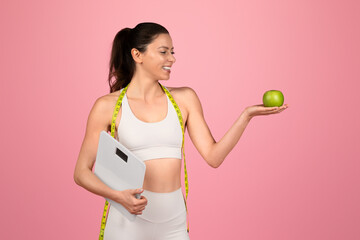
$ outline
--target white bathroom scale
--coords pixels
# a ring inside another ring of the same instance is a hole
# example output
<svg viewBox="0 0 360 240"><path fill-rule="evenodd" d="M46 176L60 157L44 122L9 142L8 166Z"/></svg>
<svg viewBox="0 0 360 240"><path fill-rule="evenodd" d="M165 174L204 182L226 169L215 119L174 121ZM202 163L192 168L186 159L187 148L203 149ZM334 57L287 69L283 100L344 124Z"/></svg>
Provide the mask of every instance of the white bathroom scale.
<svg viewBox="0 0 360 240"><path fill-rule="evenodd" d="M105 131L101 131L99 141L95 165L94 170L94 174L103 182L112 189L120 191L128 189L135 189L142 188L145 174L146 166L144 162L137 158L134 154L118 141ZM131 221L135 220L136 215L131 213L124 207L121 204L106 198L109 203ZM141 196L137 194L137 199Z"/></svg>

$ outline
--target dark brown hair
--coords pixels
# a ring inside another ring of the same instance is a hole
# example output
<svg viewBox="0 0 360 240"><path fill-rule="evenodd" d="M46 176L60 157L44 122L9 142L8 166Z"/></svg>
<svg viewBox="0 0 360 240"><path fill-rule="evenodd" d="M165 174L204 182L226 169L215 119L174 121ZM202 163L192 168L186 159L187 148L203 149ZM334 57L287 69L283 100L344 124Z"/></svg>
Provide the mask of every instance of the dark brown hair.
<svg viewBox="0 0 360 240"><path fill-rule="evenodd" d="M130 83L131 80L135 71L135 63L132 57L131 53L131 49L135 48L141 52L145 52L148 46L159 34L164 33L169 34L166 28L156 23L148 22L140 23L133 29L129 28L124 28L117 33L113 41L110 60L109 67L109 71L108 80L110 88L110 93L121 89Z"/></svg>

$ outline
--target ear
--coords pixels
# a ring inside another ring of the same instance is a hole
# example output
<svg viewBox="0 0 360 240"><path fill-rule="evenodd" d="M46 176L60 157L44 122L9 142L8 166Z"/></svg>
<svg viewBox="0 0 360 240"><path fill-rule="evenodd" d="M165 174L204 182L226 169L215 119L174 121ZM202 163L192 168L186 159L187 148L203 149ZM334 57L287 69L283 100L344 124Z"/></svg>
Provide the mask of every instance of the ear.
<svg viewBox="0 0 360 240"><path fill-rule="evenodd" d="M142 63L143 59L142 61L142 56L141 52L137 49L136 48L132 48L131 53L131 54L133 58L136 63Z"/></svg>

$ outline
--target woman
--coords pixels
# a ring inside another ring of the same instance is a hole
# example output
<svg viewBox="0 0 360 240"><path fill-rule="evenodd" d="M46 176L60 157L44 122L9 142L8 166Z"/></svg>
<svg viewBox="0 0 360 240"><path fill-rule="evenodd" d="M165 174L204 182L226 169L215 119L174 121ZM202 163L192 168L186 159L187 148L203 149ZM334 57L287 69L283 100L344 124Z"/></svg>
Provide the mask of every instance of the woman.
<svg viewBox="0 0 360 240"><path fill-rule="evenodd" d="M183 195L181 189L181 168L182 132L177 114L170 100L158 80L166 80L170 78L171 68L176 60L174 56L172 40L167 30L161 25L154 23L140 23L133 29L125 28L118 32L113 42L110 64L109 77L110 93L97 99L89 114L85 135L74 172L74 179L77 184L96 194L113 200L122 204L129 212L137 215L136 221L132 222L122 216L120 212L110 206L105 229L104 239L154 239L158 240L165 239L189 239L186 226L186 210ZM259 105L247 107L240 115L234 124L220 141L216 142L212 136L204 118L201 104L194 90L188 87L181 87L177 88L165 87L179 106L183 121L183 128L187 127L189 135L196 148L207 163L214 168L219 167L238 141L250 120L255 116L279 113L287 108L287 105L272 108ZM95 161L99 135L102 130L109 131L115 106L121 92L128 85L117 117L115 135L119 141L145 162L146 168L143 189L132 189L121 191L112 190L104 184L93 174L92 169ZM137 193L142 195L140 199L134 198Z"/></svg>

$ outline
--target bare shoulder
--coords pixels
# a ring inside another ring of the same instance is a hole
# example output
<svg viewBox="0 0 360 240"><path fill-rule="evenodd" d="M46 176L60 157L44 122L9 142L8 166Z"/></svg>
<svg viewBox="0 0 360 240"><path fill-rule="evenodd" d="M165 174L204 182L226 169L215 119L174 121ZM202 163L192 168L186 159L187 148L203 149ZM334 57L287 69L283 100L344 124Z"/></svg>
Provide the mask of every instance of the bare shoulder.
<svg viewBox="0 0 360 240"><path fill-rule="evenodd" d="M98 97L95 101L93 105L90 113L89 118L96 119L96 121L100 121L104 125L105 125L111 124L111 119L114 108L119 95L119 91L118 91L111 93Z"/></svg>
<svg viewBox="0 0 360 240"><path fill-rule="evenodd" d="M116 92L110 93L99 97L95 100L94 107L95 107L99 109L103 112L107 111L112 110L116 103L117 99L119 95L118 91Z"/></svg>
<svg viewBox="0 0 360 240"><path fill-rule="evenodd" d="M167 87L169 90L175 101L180 107L181 111L183 112L183 116L185 120L186 123L188 118L188 117L191 113L200 112L201 114L202 110L201 103L194 89L193 89L189 87Z"/></svg>
<svg viewBox="0 0 360 240"><path fill-rule="evenodd" d="M198 97L194 89L186 86L184 87L167 87L172 95L175 99L181 101L185 103L187 102L189 103L193 103L194 99L196 102L198 99Z"/></svg>

